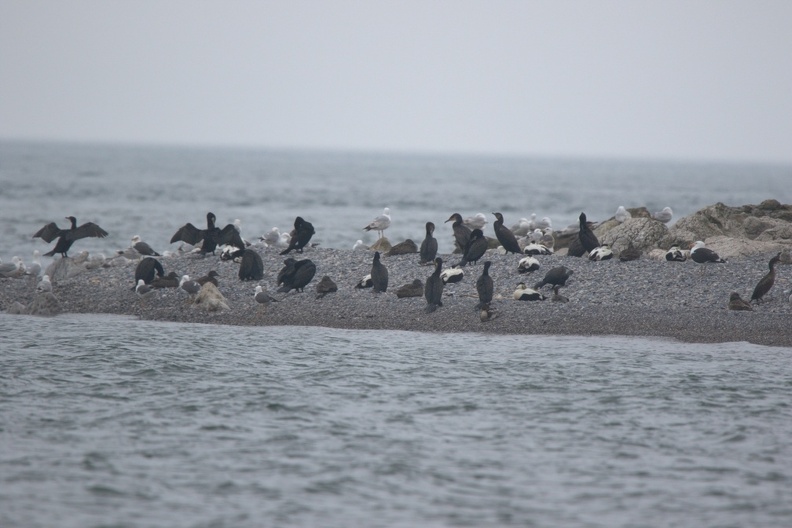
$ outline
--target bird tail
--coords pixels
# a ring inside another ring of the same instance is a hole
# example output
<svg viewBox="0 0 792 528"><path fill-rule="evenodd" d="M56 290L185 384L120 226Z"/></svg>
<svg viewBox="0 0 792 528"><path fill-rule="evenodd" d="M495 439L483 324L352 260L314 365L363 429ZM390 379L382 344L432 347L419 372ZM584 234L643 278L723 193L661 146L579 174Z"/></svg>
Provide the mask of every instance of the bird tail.
<svg viewBox="0 0 792 528"><path fill-rule="evenodd" d="M291 245L287 248L278 254L282 255L285 255L289 253L293 248Z"/></svg>
<svg viewBox="0 0 792 528"><path fill-rule="evenodd" d="M282 293L286 293L288 292L293 288L289 285L284 285L279 288L275 291Z"/></svg>
<svg viewBox="0 0 792 528"><path fill-rule="evenodd" d="M429 304L426 308L426 313L431 313L435 311L437 309L438 305L434 304Z"/></svg>
<svg viewBox="0 0 792 528"><path fill-rule="evenodd" d="M55 251L54 249L51 251L43 254L43 256L54 256L56 252Z"/></svg>
<svg viewBox="0 0 792 528"><path fill-rule="evenodd" d="M543 281L539 281L541 282L536 283L533 288L534 289L538 290L539 289L545 285L545 282Z"/></svg>

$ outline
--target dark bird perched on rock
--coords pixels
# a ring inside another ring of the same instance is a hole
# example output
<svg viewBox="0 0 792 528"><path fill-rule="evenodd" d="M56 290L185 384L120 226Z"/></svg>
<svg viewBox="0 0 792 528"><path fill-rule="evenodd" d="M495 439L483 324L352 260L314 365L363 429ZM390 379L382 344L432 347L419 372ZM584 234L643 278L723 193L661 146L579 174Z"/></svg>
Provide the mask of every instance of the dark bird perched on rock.
<svg viewBox="0 0 792 528"><path fill-rule="evenodd" d="M588 223L584 212L582 212L579 217L579 240L584 250L590 253L592 251L601 245Z"/></svg>
<svg viewBox="0 0 792 528"><path fill-rule="evenodd" d="M700 241L696 241L693 245L690 252L690 256L693 261L700 264L709 263L725 263L726 261L719 256L715 251L705 247L704 242Z"/></svg>
<svg viewBox="0 0 792 528"><path fill-rule="evenodd" d="M423 265L429 263L433 263L434 259L436 256L438 248L438 241L432 236L435 229L435 224L431 222L426 222L426 235L420 247L419 253L420 257L420 264Z"/></svg>
<svg viewBox="0 0 792 528"><path fill-rule="evenodd" d="M396 294L397 298L414 297L421 297L424 292L424 286L421 280L417 279L410 283L403 285L396 290Z"/></svg>
<svg viewBox="0 0 792 528"><path fill-rule="evenodd" d="M372 263L371 273L373 293L387 292L388 282L388 270L380 261L380 252L375 252Z"/></svg>
<svg viewBox="0 0 792 528"><path fill-rule="evenodd" d="M442 296L444 284L440 276L442 271L442 258L436 256L435 261L435 270L426 280L424 291L424 295L427 302L426 312L429 313L434 312L437 308L442 306Z"/></svg>
<svg viewBox="0 0 792 528"><path fill-rule="evenodd" d="M318 299L323 298L326 294L336 292L339 290L336 284L329 276L325 275L317 284L316 288L317 294L316 298Z"/></svg>
<svg viewBox="0 0 792 528"><path fill-rule="evenodd" d="M229 244L241 249L245 249L245 245L239 233L233 224L228 224L221 230L215 226L216 217L212 212L208 212L206 216L207 222L207 229L198 229L193 224L188 223L181 227L171 238L170 243L181 241L194 245L202 241L200 252L203 256L211 252L214 256L217 245Z"/></svg>
<svg viewBox="0 0 792 528"><path fill-rule="evenodd" d="M547 272L542 280L534 285L534 289L539 289L548 284L555 286L565 286L567 279L573 274L573 270L569 269L564 266L557 266Z"/></svg>
<svg viewBox="0 0 792 528"><path fill-rule="evenodd" d="M293 261L285 267L279 275L279 283L283 285L276 291L284 293L289 292L292 288L298 292L303 292L305 287L313 278L316 272L316 266L311 260L307 259L296 261L293 259L286 259Z"/></svg>
<svg viewBox="0 0 792 528"><path fill-rule="evenodd" d="M392 247L388 252L387 250L386 256L393 256L407 254L418 253L418 247L414 241L410 239L406 239L405 241L398 243Z"/></svg>
<svg viewBox="0 0 792 528"><path fill-rule="evenodd" d="M299 216L295 218L294 226L294 230L292 231L289 246L279 254L283 255L287 254L293 250L295 250L302 253L303 249L308 243L315 232L313 225Z"/></svg>
<svg viewBox="0 0 792 528"><path fill-rule="evenodd" d="M67 252L75 241L87 237L93 237L104 238L109 234L95 223L87 222L78 227L76 219L73 215L65 218L71 222L70 228L65 229L61 229L53 222L46 225L36 232L33 236L41 238L48 243L58 237L58 241L52 251L44 254L44 256L53 256L56 254L61 254L63 258L68 257Z"/></svg>
<svg viewBox="0 0 792 528"><path fill-rule="evenodd" d="M219 277L219 273L214 270L210 270L207 275L200 277L195 281L202 286L207 283L212 283L216 287L220 286L217 277Z"/></svg>
<svg viewBox="0 0 792 528"><path fill-rule="evenodd" d="M132 289L135 289L140 280L143 280L145 284L149 284L155 279L155 273L160 277L164 277L164 270L160 262L153 257L146 257L141 259L136 267L134 276L135 284Z"/></svg>
<svg viewBox="0 0 792 528"><path fill-rule="evenodd" d="M463 252L469 240L471 234L471 230L463 224L463 220L461 214L457 213L453 213L446 222L453 221L452 227L455 243L456 251Z"/></svg>
<svg viewBox="0 0 792 528"><path fill-rule="evenodd" d="M751 296L751 302L756 301L757 303L761 302L765 294L767 294L774 284L776 275L775 265L779 262L781 256L780 252L769 260L769 271L757 284Z"/></svg>
<svg viewBox="0 0 792 528"><path fill-rule="evenodd" d="M622 251L619 255L619 260L623 262L632 261L640 259L642 252L638 249L634 247L632 241L628 241L628 247Z"/></svg>
<svg viewBox="0 0 792 528"><path fill-rule="evenodd" d="M687 257L683 251L677 246L672 246L665 254L665 258L667 261L684 262L687 260Z"/></svg>
<svg viewBox="0 0 792 528"><path fill-rule="evenodd" d="M134 235L131 240L133 244L132 247L134 249L139 253L144 256L161 256L160 254L153 250L149 244L143 241L139 235Z"/></svg>
<svg viewBox="0 0 792 528"><path fill-rule="evenodd" d="M518 264L518 273L522 274L527 273L531 273L539 269L540 265L539 260L532 256L528 256L521 259Z"/></svg>
<svg viewBox="0 0 792 528"><path fill-rule="evenodd" d="M752 311L753 309L750 303L744 300L740 297L739 293L733 291L730 295L728 306L728 310L747 311Z"/></svg>
<svg viewBox="0 0 792 528"><path fill-rule="evenodd" d="M493 298L494 290L494 284L493 280L489 274L489 269L491 265L491 261L485 261L483 270L476 282L476 288L479 300L477 307L478 309L482 309L486 306L488 307Z"/></svg>
<svg viewBox="0 0 792 528"><path fill-rule="evenodd" d="M613 258L613 253L609 246L604 244L591 250L588 257L590 261L602 261L609 260Z"/></svg>
<svg viewBox="0 0 792 528"><path fill-rule="evenodd" d="M514 300L525 301L544 301L547 297L540 292L535 289L528 288L528 286L521 282L518 285L513 295Z"/></svg>
<svg viewBox="0 0 792 528"><path fill-rule="evenodd" d="M464 267L467 263L471 263L475 264L484 254L488 248L488 242L479 228L472 230L467 246L464 250L462 258L458 265Z"/></svg>
<svg viewBox="0 0 792 528"><path fill-rule="evenodd" d="M492 224L497 238L500 243L504 248L507 254L510 252L517 254L522 252L514 234L504 225L503 215L499 212L493 212L492 214L496 217L496 221Z"/></svg>
<svg viewBox="0 0 792 528"><path fill-rule="evenodd" d="M153 288L159 289L162 288L177 288L180 282L180 278L176 272L170 272L167 276L161 277L157 277L152 280L149 285Z"/></svg>
<svg viewBox="0 0 792 528"><path fill-rule="evenodd" d="M242 254L238 275L239 279L243 281L250 280L261 280L263 277L263 263L261 257L255 250L249 249L245 249Z"/></svg>
<svg viewBox="0 0 792 528"><path fill-rule="evenodd" d="M358 289L362 289L369 288L373 287L373 283L371 274L368 274L360 280L356 285L355 288Z"/></svg>

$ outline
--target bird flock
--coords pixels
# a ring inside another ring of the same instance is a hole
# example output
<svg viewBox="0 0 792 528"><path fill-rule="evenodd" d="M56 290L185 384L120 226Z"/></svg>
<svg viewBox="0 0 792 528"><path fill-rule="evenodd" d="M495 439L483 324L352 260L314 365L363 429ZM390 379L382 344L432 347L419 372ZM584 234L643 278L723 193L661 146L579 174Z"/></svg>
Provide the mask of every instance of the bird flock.
<svg viewBox="0 0 792 528"><path fill-rule="evenodd" d="M417 264L434 266L423 284L417 279L396 289L397 298L424 296L428 314L441 307L445 285L463 280L466 265L474 266L490 251L519 255L515 268L520 275L532 274L541 268L539 257L554 253L554 234L550 218L522 218L510 228L506 227L503 213L492 212L494 239L486 237L483 230L488 223L487 215L481 213L465 218L459 213L452 213L444 223L452 222L451 231L459 261L450 265L437 255L438 247L434 222L426 222L424 238L419 248L411 239L392 247L386 255L418 253ZM300 215L296 217L291 233L282 233L275 227L252 244L241 237L239 220L222 228L216 226L216 216L210 212L206 216L206 229L201 229L188 222L178 229L170 239L171 244L180 242L178 253L194 253L203 257L220 253L220 259L239 262L239 279L260 281L265 271L256 246L282 248L279 254L303 253L315 233L314 226ZM136 234L129 249L118 252L114 259L138 259L132 288L142 300L160 288L179 288L194 298L208 282L217 287L217 271L212 271L196 280L173 272L167 274L157 257L168 256L174 252L158 253ZM54 247L43 256L61 255L65 259L75 241L88 237L104 238L109 234L95 223L88 222L78 226L76 218L69 215L69 227L61 229L54 222L46 224L32 236L48 242L57 241ZM558 266L547 271L543 278L531 287L524 280L518 283L512 296L513 300L566 302L570 300L559 292L575 272L564 266ZM594 261L605 261L615 257L612 249L599 241L585 213L580 212L576 234L569 246L568 254ZM298 259L288 256L276 278L277 293L303 292L316 275L318 265L309 259ZM742 300L737 292L731 294L728 307L733 310L752 310L752 304L762 303L775 282L780 253L770 260L768 273L757 283L749 302ZM675 245L664 254L668 262L684 262L689 258L698 264L717 264L727 262L701 241L697 241L686 251ZM491 319L497 314L492 306L494 284L489 272L491 263L488 259L476 281L478 300L475 306L483 322ZM370 288L375 293L387 293L389 286L389 274L380 251L374 251L370 271L354 287L358 289ZM37 249L29 267L16 255L9 264L0 262L0 278L37 277L42 272ZM377 232L380 241L391 224L390 208L386 208L362 229ZM339 290L331 277L324 275L316 285L317 300ZM257 285L252 295L259 306L267 306L279 300ZM618 257L625 261L639 259L642 253L630 244ZM44 275L37 284L36 292L52 293L51 277ZM667 207L651 216L658 221L666 223L671 220L673 212ZM621 205L613 218L618 222L626 222L632 215ZM542 289L551 286L552 295L546 295ZM362 241L358 240L353 250L362 247ZM89 262L84 251L80 257ZM98 265L111 265L101 261Z"/></svg>

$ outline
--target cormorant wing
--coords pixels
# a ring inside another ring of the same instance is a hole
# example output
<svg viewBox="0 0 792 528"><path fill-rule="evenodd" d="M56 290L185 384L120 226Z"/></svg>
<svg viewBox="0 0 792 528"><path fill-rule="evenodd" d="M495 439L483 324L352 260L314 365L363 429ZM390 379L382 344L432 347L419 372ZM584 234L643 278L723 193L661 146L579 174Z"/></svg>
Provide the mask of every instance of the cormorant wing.
<svg viewBox="0 0 792 528"><path fill-rule="evenodd" d="M40 237L46 242L51 242L64 232L58 227L56 223L52 222L43 227L34 234L32 238Z"/></svg>
<svg viewBox="0 0 792 528"><path fill-rule="evenodd" d="M170 241L170 243L181 241L194 245L201 241L204 237L204 231L195 227L192 223L187 223L178 230L173 236Z"/></svg>
<svg viewBox="0 0 792 528"><path fill-rule="evenodd" d="M96 224L91 222L86 222L73 231L71 237L75 240L88 237L93 237L104 238L109 234L107 232Z"/></svg>
<svg viewBox="0 0 792 528"><path fill-rule="evenodd" d="M218 244L229 244L240 249L245 249L245 244L236 228L233 224L227 224L219 233L216 238Z"/></svg>

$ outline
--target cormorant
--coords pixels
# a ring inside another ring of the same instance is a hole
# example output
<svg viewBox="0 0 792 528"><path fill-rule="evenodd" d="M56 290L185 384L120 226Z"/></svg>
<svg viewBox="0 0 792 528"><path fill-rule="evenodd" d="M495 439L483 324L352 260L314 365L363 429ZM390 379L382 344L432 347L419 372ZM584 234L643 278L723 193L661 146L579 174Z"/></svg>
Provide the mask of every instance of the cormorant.
<svg viewBox="0 0 792 528"><path fill-rule="evenodd" d="M313 278L316 272L316 265L309 259L304 259L293 263L292 268L293 272L282 277L282 286L276 291L284 293L289 292L292 288L298 292L303 292L305 287Z"/></svg>
<svg viewBox="0 0 792 528"><path fill-rule="evenodd" d="M762 302L763 295L767 294L774 284L776 275L775 267L780 259L781 254L780 252L769 260L769 271L757 284L751 296L751 302L756 301L757 303Z"/></svg>
<svg viewBox="0 0 792 528"><path fill-rule="evenodd" d="M380 252L375 252L373 259L371 271L372 284L373 292L378 293L387 291L388 283L388 270L380 261Z"/></svg>
<svg viewBox="0 0 792 528"><path fill-rule="evenodd" d="M57 253L61 254L64 258L68 256L67 253L75 241L82 238L93 237L104 238L109 234L95 223L87 222L78 227L76 219L73 215L65 218L70 220L71 226L66 229L60 229L53 221L43 227L33 235L34 238L39 237L48 243L58 237L58 241L52 251L44 254L44 256L53 256Z"/></svg>
<svg viewBox="0 0 792 528"><path fill-rule="evenodd" d="M338 288L336 284L329 276L325 275L319 282L316 287L317 295L316 299L322 298L329 293L337 292Z"/></svg>
<svg viewBox="0 0 792 528"><path fill-rule="evenodd" d="M584 250L590 253L590 252L601 245L587 222L585 213L583 211L579 217L579 240Z"/></svg>
<svg viewBox="0 0 792 528"><path fill-rule="evenodd" d="M504 248L507 254L510 252L516 254L521 253L521 250L515 236L504 224L503 215L499 212L493 212L492 214L496 217L496 221L494 222L493 226L497 239Z"/></svg>
<svg viewBox="0 0 792 528"><path fill-rule="evenodd" d="M491 261L485 261L483 271L476 282L476 289L478 294L479 300L477 307L479 309L483 309L484 307L489 305L493 298L494 288L494 284L492 279L489 274L489 269L491 265Z"/></svg>
<svg viewBox="0 0 792 528"><path fill-rule="evenodd" d="M730 295L728 306L728 310L747 311L752 311L753 309L750 303L744 300L740 297L739 293L733 291Z"/></svg>
<svg viewBox="0 0 792 528"><path fill-rule="evenodd" d="M422 265L433 262L436 256L438 248L437 240L432 236L435 229L435 224L431 222L426 222L426 235L420 247L419 253L420 257L420 264Z"/></svg>
<svg viewBox="0 0 792 528"><path fill-rule="evenodd" d="M555 286L564 286L569 277L573 274L573 270L569 269L564 266L557 266L547 272L542 280L534 285L534 289L539 289L548 284Z"/></svg>
<svg viewBox="0 0 792 528"><path fill-rule="evenodd" d="M313 225L299 216L294 220L294 227L288 247L279 254L283 255L287 254L293 250L295 250L302 253L305 245L307 245L311 238L315 233Z"/></svg>
<svg viewBox="0 0 792 528"><path fill-rule="evenodd" d="M213 256L218 245L229 244L241 249L245 249L245 245L239 233L233 224L228 224L221 230L215 226L216 217L212 212L208 212L206 216L207 222L207 229L199 229L189 222L180 228L171 238L170 243L181 241L194 245L203 240L200 251L202 255L212 252Z"/></svg>
<svg viewBox="0 0 792 528"><path fill-rule="evenodd" d="M243 281L248 280L261 280L263 277L263 263L259 254L254 250L248 248L243 251L238 273L239 279Z"/></svg>
<svg viewBox="0 0 792 528"><path fill-rule="evenodd" d="M442 296L444 284L440 276L442 269L442 258L438 257L435 260L435 270L426 280L424 291L424 295L427 302L426 312L430 313L442 306Z"/></svg>
<svg viewBox="0 0 792 528"><path fill-rule="evenodd" d="M462 258L458 265L461 266L465 266L468 262L475 264L484 254L488 248L488 242L481 229L476 228L472 231L467 245L464 250Z"/></svg>
<svg viewBox="0 0 792 528"><path fill-rule="evenodd" d="M690 256L693 261L700 264L709 263L725 263L726 261L719 256L715 251L705 247L704 242L700 241L696 241L692 247L690 252Z"/></svg>
<svg viewBox="0 0 792 528"><path fill-rule="evenodd" d="M461 214L457 213L453 213L444 223L446 223L453 220L452 228L455 241L456 248L459 252L463 252L467 244L471 234L471 230L463 225L463 220Z"/></svg>
<svg viewBox="0 0 792 528"><path fill-rule="evenodd" d="M383 213L379 215L371 221L368 225L362 229L366 231L376 230L378 233L378 238L382 238L384 235L384 231L390 226L391 222L390 210L386 207L383 211Z"/></svg>
<svg viewBox="0 0 792 528"><path fill-rule="evenodd" d="M144 257L139 262L134 272L135 286L131 289L135 289L140 280L143 280L145 284L149 284L155 279L155 273L160 277L164 277L164 270L160 262L153 257Z"/></svg>
<svg viewBox="0 0 792 528"><path fill-rule="evenodd" d="M176 272L170 272L167 276L154 278L149 284L153 288L159 289L160 288L175 288L179 286L180 282L180 278Z"/></svg>
<svg viewBox="0 0 792 528"><path fill-rule="evenodd" d="M414 297L421 297L424 292L424 287L423 283L418 279L416 279L411 283L406 284L400 287L396 290L396 294L397 298Z"/></svg>
<svg viewBox="0 0 792 528"><path fill-rule="evenodd" d="M219 273L214 270L210 270L207 275L201 277L196 280L197 283L202 286L207 283L211 283L218 288L219 284L217 277L219 277Z"/></svg>

